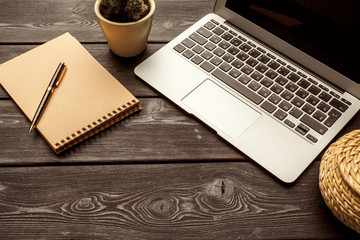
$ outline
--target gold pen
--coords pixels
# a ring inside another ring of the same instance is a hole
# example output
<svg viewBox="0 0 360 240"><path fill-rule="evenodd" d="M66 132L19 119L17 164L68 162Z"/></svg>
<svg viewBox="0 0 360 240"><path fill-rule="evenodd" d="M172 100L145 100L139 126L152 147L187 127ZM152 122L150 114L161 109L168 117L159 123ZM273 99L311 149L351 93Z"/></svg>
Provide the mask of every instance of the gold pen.
<svg viewBox="0 0 360 240"><path fill-rule="evenodd" d="M64 62L60 62L49 84L47 89L44 94L40 103L33 118L29 132L31 132L36 126L49 101L51 96L54 91L59 85L65 73L67 68Z"/></svg>

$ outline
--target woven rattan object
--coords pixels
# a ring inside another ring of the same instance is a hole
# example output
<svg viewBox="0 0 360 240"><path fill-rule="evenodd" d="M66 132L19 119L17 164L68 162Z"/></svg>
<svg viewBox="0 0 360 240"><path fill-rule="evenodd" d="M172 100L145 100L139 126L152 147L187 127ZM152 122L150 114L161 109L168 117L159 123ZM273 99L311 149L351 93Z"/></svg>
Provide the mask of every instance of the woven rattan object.
<svg viewBox="0 0 360 240"><path fill-rule="evenodd" d="M336 217L346 225L359 233L360 233L360 128L359 130L355 130L343 136L329 147L326 151L321 161L319 180L319 185L321 193L327 205Z"/></svg>

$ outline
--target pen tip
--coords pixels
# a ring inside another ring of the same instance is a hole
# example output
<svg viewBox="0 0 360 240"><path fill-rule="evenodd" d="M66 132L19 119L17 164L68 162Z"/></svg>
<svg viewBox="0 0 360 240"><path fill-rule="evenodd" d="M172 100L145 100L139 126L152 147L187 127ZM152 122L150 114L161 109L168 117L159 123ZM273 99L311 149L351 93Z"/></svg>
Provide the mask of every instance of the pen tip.
<svg viewBox="0 0 360 240"><path fill-rule="evenodd" d="M35 125L31 125L30 129L29 130L29 134L35 127Z"/></svg>

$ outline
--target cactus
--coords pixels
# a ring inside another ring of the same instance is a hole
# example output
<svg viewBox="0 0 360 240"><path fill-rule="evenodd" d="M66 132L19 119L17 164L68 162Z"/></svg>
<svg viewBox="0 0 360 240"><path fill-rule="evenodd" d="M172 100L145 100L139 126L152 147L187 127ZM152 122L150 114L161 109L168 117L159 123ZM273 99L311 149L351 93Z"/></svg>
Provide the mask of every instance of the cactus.
<svg viewBox="0 0 360 240"><path fill-rule="evenodd" d="M117 22L129 22L136 21L142 18L149 13L150 9L149 4L147 0L102 0L100 4L100 12L102 16L112 21Z"/></svg>

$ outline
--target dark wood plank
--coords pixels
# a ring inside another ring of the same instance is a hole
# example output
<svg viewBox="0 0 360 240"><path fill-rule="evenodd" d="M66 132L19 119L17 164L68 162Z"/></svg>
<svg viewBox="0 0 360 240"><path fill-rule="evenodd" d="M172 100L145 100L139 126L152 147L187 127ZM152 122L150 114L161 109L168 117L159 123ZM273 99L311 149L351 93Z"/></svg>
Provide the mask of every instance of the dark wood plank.
<svg viewBox="0 0 360 240"><path fill-rule="evenodd" d="M93 9L95 0L90 0L78 1L70 0L54 1L50 0L36 1L27 1L15 0L13 1L0 1L0 7L1 11L0 18L0 43L30 43L34 42L41 43L57 36L65 32L69 32L83 42L104 42L106 41L102 34ZM156 11L154 16L153 25L149 40L157 42L166 42L173 38L203 16L212 11L215 0L180 0L176 1L170 0L156 0Z"/></svg>
<svg viewBox="0 0 360 240"><path fill-rule="evenodd" d="M247 159L238 151L231 147L221 139L217 135L195 119L189 117L186 113L167 101L159 98L141 98L142 110L118 123L95 136L57 156L37 132L28 134L29 122L12 100L0 100L0 165L13 164L17 165L26 164L76 163L81 162L97 163L112 162L186 161L197 161L234 160L241 161Z"/></svg>
<svg viewBox="0 0 360 240"><path fill-rule="evenodd" d="M294 185L290 186L283 185L261 172L255 165L246 163L149 164L133 165L32 167L24 168L0 168L0 235L4 239L172 239L326 239L360 239L354 232L344 226L331 214L321 197L318 187L318 171L319 163L314 163Z"/></svg>
<svg viewBox="0 0 360 240"><path fill-rule="evenodd" d="M12 100L0 100L0 164L5 165L40 164L89 162L87 163L122 162L143 162L156 161L160 162L175 161L248 161L248 158L221 139L211 130L168 101L158 98L141 98L142 110L115 125L58 156L54 154L47 144L37 132L28 134L29 122ZM358 114L345 129L338 136L355 129L360 128L360 117Z"/></svg>
<svg viewBox="0 0 360 240"><path fill-rule="evenodd" d="M138 56L133 58L121 58L112 53L107 44L84 44L84 46L99 62L102 65L131 92L136 96L141 97L149 97L160 96L157 92L151 88L140 79L135 76L134 69L137 65L163 46L163 44L149 44L144 52ZM14 58L38 46L39 45L0 45L0 64ZM0 86L0 98L7 99L9 98L8 94Z"/></svg>

